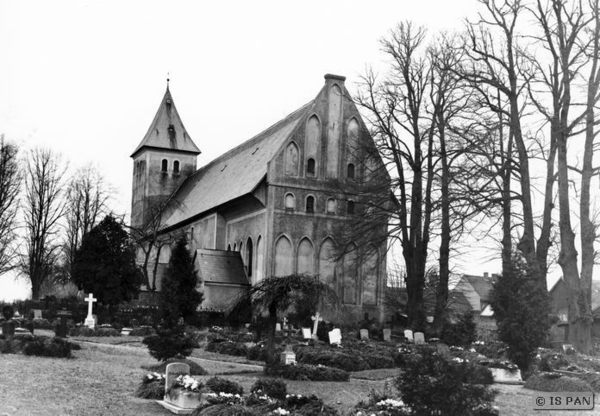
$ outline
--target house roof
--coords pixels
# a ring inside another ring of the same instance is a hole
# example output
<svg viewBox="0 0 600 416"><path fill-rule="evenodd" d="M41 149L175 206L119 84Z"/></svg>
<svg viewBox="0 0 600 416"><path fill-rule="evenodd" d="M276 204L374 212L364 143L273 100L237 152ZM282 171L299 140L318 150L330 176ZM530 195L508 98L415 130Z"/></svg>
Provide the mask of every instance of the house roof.
<svg viewBox="0 0 600 416"><path fill-rule="evenodd" d="M196 154L201 153L199 149L188 134L177 111L168 86L154 118L146 134L131 156L132 158L143 148L149 148L166 149Z"/></svg>
<svg viewBox="0 0 600 416"><path fill-rule="evenodd" d="M199 267L199 274L204 283L217 283L224 284L247 285L249 284L246 273L240 253L236 251L230 251L203 249L197 249L197 259Z"/></svg>
<svg viewBox="0 0 600 416"><path fill-rule="evenodd" d="M223 204L253 191L266 175L269 162L285 141L293 132L299 121L314 101L313 100L261 133L219 157L198 170L184 181L176 193L177 207L169 212L165 219L165 223L172 226L184 220Z"/></svg>
<svg viewBox="0 0 600 416"><path fill-rule="evenodd" d="M466 275L466 274L462 276L471 284L479 296L482 303L489 303L489 299L491 290L495 280L493 276L488 276Z"/></svg>

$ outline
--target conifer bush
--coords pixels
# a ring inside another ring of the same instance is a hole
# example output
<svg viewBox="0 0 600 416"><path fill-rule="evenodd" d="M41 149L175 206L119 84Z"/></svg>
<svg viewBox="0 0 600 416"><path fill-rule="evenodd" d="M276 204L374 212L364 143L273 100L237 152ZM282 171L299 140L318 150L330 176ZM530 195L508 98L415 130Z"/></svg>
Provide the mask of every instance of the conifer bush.
<svg viewBox="0 0 600 416"><path fill-rule="evenodd" d="M235 395L236 394L243 395L243 388L240 384L230 380L224 378L218 377L213 377L206 381L206 386L216 393L226 393Z"/></svg>
<svg viewBox="0 0 600 416"><path fill-rule="evenodd" d="M251 393L258 394L265 394L270 397L275 399L282 400L286 399L287 391L287 384L280 379L259 379L251 386Z"/></svg>
<svg viewBox="0 0 600 416"><path fill-rule="evenodd" d="M265 375L273 376L291 380L320 381L349 381L349 373L343 370L335 368L319 365L312 365L299 363L294 365L287 365L273 362L267 364L264 369Z"/></svg>

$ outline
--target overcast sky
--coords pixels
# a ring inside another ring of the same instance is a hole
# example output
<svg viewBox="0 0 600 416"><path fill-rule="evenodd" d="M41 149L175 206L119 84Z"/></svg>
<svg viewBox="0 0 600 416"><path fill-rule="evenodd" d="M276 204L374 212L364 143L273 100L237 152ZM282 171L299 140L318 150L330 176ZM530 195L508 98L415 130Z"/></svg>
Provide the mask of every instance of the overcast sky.
<svg viewBox="0 0 600 416"><path fill-rule="evenodd" d="M0 1L0 133L26 148L42 145L62 153L72 169L92 163L116 189L113 205L117 213L128 213L130 209L132 161L129 156L146 133L165 91L167 74L175 103L189 134L201 150L197 166L202 166L227 150L250 138L312 99L322 87L325 73L344 75L351 94L367 66L383 68L379 40L401 21L408 20L427 26L431 32L460 30L464 16L472 16L477 8L476 0L314 1L134 1ZM0 299L28 296L26 285L13 286L6 276L0 279Z"/></svg>

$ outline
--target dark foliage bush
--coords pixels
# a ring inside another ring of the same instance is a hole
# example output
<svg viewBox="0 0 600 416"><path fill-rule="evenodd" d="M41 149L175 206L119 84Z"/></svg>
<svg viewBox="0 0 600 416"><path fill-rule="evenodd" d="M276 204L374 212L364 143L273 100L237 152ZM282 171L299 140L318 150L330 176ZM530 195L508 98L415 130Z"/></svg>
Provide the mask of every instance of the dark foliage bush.
<svg viewBox="0 0 600 416"><path fill-rule="evenodd" d="M162 400L165 394L165 384L158 381L154 381L152 382L143 382L139 384L135 392L135 396L140 398L152 400Z"/></svg>
<svg viewBox="0 0 600 416"><path fill-rule="evenodd" d="M141 326L143 327L134 328L129 334L129 336L144 336L144 337L156 334L156 332L153 327L147 326Z"/></svg>
<svg viewBox="0 0 600 416"><path fill-rule="evenodd" d="M427 350L423 350L417 359L408 360L403 373L395 379L395 383L405 404L409 406L416 414L423 415L498 415L498 411L491 407L496 392L488 389L485 385L469 384L472 377L472 367L466 362L461 363L448 360Z"/></svg>
<svg viewBox="0 0 600 416"><path fill-rule="evenodd" d="M161 374L165 374L167 365L175 362L180 363L188 364L190 368L190 375L207 375L208 373L204 368L194 361L187 359L168 359L165 361L154 365L146 366L142 366L143 369Z"/></svg>
<svg viewBox="0 0 600 416"><path fill-rule="evenodd" d="M299 363L317 365L323 365L340 369L350 372L367 370L371 368L360 355L351 355L345 352L330 349L301 346L295 349L296 359Z"/></svg>
<svg viewBox="0 0 600 416"><path fill-rule="evenodd" d="M251 386L251 392L258 395L265 394L270 397L275 399L282 400L286 399L287 391L287 386L285 382L280 379L259 379Z"/></svg>
<svg viewBox="0 0 600 416"><path fill-rule="evenodd" d="M290 410L292 415L305 416L319 415L326 416L337 416L338 414L337 410L323 403L322 399L314 395L307 396L293 395L289 395L285 400L285 408Z"/></svg>
<svg viewBox="0 0 600 416"><path fill-rule="evenodd" d="M206 381L206 386L216 393L225 393L236 394L243 395L243 388L240 384L230 380L224 378L218 377L213 377Z"/></svg>
<svg viewBox="0 0 600 416"><path fill-rule="evenodd" d="M249 360L262 361L267 362L271 357L269 356L268 349L264 346L260 345L256 345L246 349L248 350L246 356ZM279 357L283 351L282 347L275 348L273 356L275 357Z"/></svg>
<svg viewBox="0 0 600 416"><path fill-rule="evenodd" d="M469 363L468 380L469 384L475 384L490 385L494 383L493 376L491 370L487 367L474 363Z"/></svg>
<svg viewBox="0 0 600 416"><path fill-rule="evenodd" d="M481 354L485 356L490 359L498 359L502 360L508 358L507 355L508 346L504 342L499 341L482 344L473 344L471 347L475 349L477 353Z"/></svg>
<svg viewBox="0 0 600 416"><path fill-rule="evenodd" d="M235 356L247 356L247 348L244 344L236 342L226 341L213 341L208 343L205 347L206 351Z"/></svg>
<svg viewBox="0 0 600 416"><path fill-rule="evenodd" d="M449 345L467 345L473 343L476 339L476 326L474 320L473 314L469 311L459 317L458 322L446 322L440 336L441 341Z"/></svg>
<svg viewBox="0 0 600 416"><path fill-rule="evenodd" d="M176 328L162 329L158 330L156 334L144 338L142 342L147 345L150 353L153 357L160 361L165 361L171 358L181 359L189 356L194 348L198 347L198 345L190 336L186 335L181 327L174 327Z"/></svg>
<svg viewBox="0 0 600 416"><path fill-rule="evenodd" d="M551 372L561 367L566 367L570 364L568 360L561 354L551 352L542 354L538 367L540 371L547 372Z"/></svg>
<svg viewBox="0 0 600 416"><path fill-rule="evenodd" d="M349 381L349 373L343 370L335 368L323 366L317 366L305 364L288 365L277 363L270 363L264 367L264 371L265 375L279 377L290 380L321 381Z"/></svg>
<svg viewBox="0 0 600 416"><path fill-rule="evenodd" d="M576 375L577 378L584 381L584 382L588 383L595 393L600 393L600 374L596 373L584 373Z"/></svg>
<svg viewBox="0 0 600 416"><path fill-rule="evenodd" d="M586 381L573 377L566 376L556 373L544 373L532 374L525 383L524 387L533 390L551 392L590 392L594 390Z"/></svg>
<svg viewBox="0 0 600 416"><path fill-rule="evenodd" d="M23 353L26 355L61 358L71 358L72 356L71 352L73 344L61 338L53 337L55 338L41 337L34 337L34 339L27 341L23 348Z"/></svg>
<svg viewBox="0 0 600 416"><path fill-rule="evenodd" d="M549 297L544 283L540 283L529 271L524 261L515 256L509 269L502 274L493 285L490 302L497 322L498 330L498 338L509 346L508 351L508 358L516 364L525 373L535 356L536 349L545 342L550 325L549 313L550 315Z"/></svg>
<svg viewBox="0 0 600 416"><path fill-rule="evenodd" d="M33 327L36 329L54 330L54 324L47 319L43 318L37 318L39 319L32 319Z"/></svg>
<svg viewBox="0 0 600 416"><path fill-rule="evenodd" d="M99 327L94 329L83 326L79 327L75 327L69 330L69 336L78 337L116 337L121 336L120 332L113 328L105 328Z"/></svg>
<svg viewBox="0 0 600 416"><path fill-rule="evenodd" d="M0 335L0 353L4 354L8 354L15 353L15 347L13 343L12 339Z"/></svg>

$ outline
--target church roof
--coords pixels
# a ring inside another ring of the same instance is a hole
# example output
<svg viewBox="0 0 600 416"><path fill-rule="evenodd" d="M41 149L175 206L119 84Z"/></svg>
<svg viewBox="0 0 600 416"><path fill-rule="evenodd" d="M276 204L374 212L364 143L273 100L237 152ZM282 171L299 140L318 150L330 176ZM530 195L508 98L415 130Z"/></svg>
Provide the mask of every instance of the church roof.
<svg viewBox="0 0 600 416"><path fill-rule="evenodd" d="M172 210L166 217L165 224L172 226L180 222L237 198L253 191L267 174L268 163L280 148L284 142L293 132L299 121L314 101L311 101L261 133L219 157L198 170L184 181L176 194L177 208Z"/></svg>
<svg viewBox="0 0 600 416"><path fill-rule="evenodd" d="M235 251L230 251L203 249L197 249L197 258L199 266L199 275L205 284L216 283L224 284L249 285L242 259L239 252Z"/></svg>
<svg viewBox="0 0 600 416"><path fill-rule="evenodd" d="M199 149L188 134L177 111L168 86L167 87L165 94L153 120L146 134L131 156L132 158L144 147L173 150L197 154L201 153Z"/></svg>

